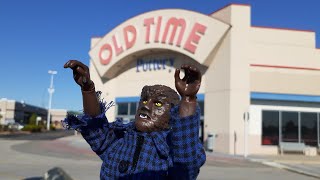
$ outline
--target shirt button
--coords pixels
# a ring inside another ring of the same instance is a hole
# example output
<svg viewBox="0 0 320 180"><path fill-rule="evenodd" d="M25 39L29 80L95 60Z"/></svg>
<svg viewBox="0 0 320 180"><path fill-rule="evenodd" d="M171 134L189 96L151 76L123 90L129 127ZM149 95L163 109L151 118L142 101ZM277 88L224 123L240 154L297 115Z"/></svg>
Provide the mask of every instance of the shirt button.
<svg viewBox="0 0 320 180"><path fill-rule="evenodd" d="M121 160L118 166L118 169L120 173L124 173L128 170L129 164L129 162L124 160Z"/></svg>

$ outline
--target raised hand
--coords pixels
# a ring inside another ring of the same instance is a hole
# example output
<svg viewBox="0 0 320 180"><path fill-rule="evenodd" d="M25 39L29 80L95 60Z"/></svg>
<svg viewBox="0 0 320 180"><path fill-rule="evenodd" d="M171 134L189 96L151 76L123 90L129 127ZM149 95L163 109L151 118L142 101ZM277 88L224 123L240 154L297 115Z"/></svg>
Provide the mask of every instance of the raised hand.
<svg viewBox="0 0 320 180"><path fill-rule="evenodd" d="M90 77L89 68L85 65L79 61L75 60L70 60L64 64L64 68L71 68L73 71L73 77L76 83L80 86L81 86L81 89L85 91L91 90L94 88L94 84L91 80Z"/></svg>
<svg viewBox="0 0 320 180"><path fill-rule="evenodd" d="M180 79L180 69L176 69L174 77L175 77L175 85L178 92L181 96L182 98L187 97L191 97L191 98L195 97L200 87L201 83L201 73L199 69L192 65L182 65L181 68L182 69L184 70L185 74L184 78Z"/></svg>
<svg viewBox="0 0 320 180"><path fill-rule="evenodd" d="M99 104L95 91L94 83L91 81L88 67L82 63L76 60L69 60L66 64L65 62L64 68L71 68L73 71L73 77L76 83L80 86L81 86L82 91L83 103L84 112L89 115L93 117L97 116L101 113Z"/></svg>

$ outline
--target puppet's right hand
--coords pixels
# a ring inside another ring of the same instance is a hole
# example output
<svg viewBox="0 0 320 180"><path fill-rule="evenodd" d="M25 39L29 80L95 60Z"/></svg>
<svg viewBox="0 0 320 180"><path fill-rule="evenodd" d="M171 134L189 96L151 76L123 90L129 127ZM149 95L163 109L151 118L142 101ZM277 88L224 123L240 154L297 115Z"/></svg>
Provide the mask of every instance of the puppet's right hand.
<svg viewBox="0 0 320 180"><path fill-rule="evenodd" d="M76 83L80 86L83 91L89 91L93 89L94 89L94 84L91 80L90 77L89 68L85 65L79 61L75 60L69 60L69 61L65 63L64 68L71 68L73 71L73 77Z"/></svg>

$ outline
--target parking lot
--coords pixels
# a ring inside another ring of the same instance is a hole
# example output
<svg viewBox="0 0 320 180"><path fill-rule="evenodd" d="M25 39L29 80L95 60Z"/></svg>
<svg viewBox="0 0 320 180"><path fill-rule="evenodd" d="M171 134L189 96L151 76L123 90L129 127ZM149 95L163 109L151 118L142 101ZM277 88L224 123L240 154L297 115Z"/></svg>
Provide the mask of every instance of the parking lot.
<svg viewBox="0 0 320 180"><path fill-rule="evenodd" d="M54 167L62 167L72 178L76 180L99 179L99 173L101 162L99 158L92 152L87 144L83 140L81 136L73 136L71 131L64 138L60 136L65 132L58 132L55 134L35 134L20 136L0 136L0 179L12 180L42 176L48 170ZM297 168L309 170L313 168L313 171L317 171L320 167L315 160L313 164L298 164L296 158L293 165L293 156L283 156L278 162L274 162L275 157L249 157L252 159L245 159L240 156L233 156L225 154L213 153L208 152L206 164L201 169L198 179L204 180L215 179L220 180L259 179L275 179L308 180L317 179L310 176L306 175L263 163L264 162L273 162L277 164L291 164L292 168ZM307 157L304 157L304 163L309 162ZM286 157L291 157L292 162L290 163Z"/></svg>

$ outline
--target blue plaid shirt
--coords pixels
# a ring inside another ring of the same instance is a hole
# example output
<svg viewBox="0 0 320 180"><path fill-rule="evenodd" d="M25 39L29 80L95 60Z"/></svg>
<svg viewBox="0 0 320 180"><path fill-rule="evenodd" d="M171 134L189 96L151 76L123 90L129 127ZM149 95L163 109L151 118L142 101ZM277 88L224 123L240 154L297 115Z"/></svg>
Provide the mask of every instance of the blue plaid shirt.
<svg viewBox="0 0 320 180"><path fill-rule="evenodd" d="M86 115L78 116L69 115L63 122L68 129L75 129L80 131L85 140L89 143L93 151L100 157L103 162L101 168L100 175L100 179L181 179L196 179L199 173L200 168L204 163L206 158L204 150L199 138L199 125L200 111L199 107L194 115L183 118L179 117L179 106L175 106L171 110L170 130L149 133L139 132L135 130L134 123L124 124L119 119L111 123L108 122L105 116L105 111L96 117L92 118Z"/></svg>

